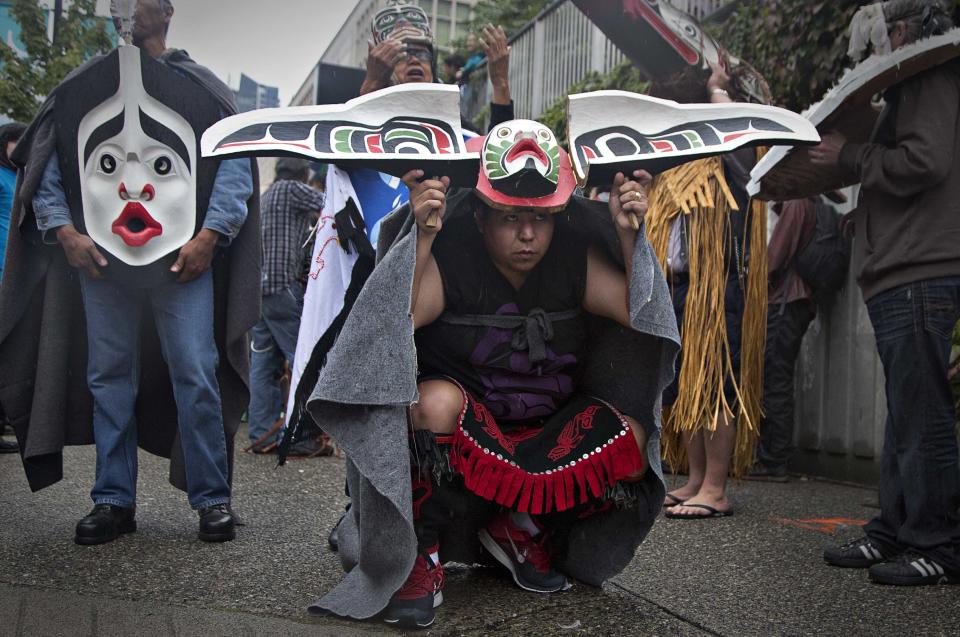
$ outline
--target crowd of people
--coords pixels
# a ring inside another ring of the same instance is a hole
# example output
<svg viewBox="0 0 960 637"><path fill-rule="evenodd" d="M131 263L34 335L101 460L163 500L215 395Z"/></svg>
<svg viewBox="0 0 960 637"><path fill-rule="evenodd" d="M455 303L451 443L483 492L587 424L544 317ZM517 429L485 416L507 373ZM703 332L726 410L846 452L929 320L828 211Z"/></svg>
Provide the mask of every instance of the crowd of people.
<svg viewBox="0 0 960 637"><path fill-rule="evenodd" d="M884 371L888 414L881 467L880 514L865 527L865 536L823 553L834 567L868 568L871 580L896 586L960 582L960 473L954 404L947 376L952 334L960 315L960 61L951 60L888 88L879 122L868 143L849 142L833 131L808 152L812 163L843 173L862 186L856 211L842 218L832 204L845 201L841 191L773 204L776 224L768 240L766 206L750 200L745 188L758 153L751 148L689 163L655 178L643 170L617 175L601 197L580 197L569 160L549 128L514 117L508 77L510 49L503 29L487 26L471 59L444 59L446 81L462 84L484 58L493 90L487 136L467 133L481 153L555 158L556 166L538 171L534 161L483 165L475 188L452 188L449 178L414 169L379 196L389 179L364 168L321 167L289 156L278 161L262 196L256 163L248 159L198 160L177 122L210 111L217 119L235 112L229 92L208 70L165 43L174 10L171 0L137 0L130 40L150 62L117 60L121 87L135 86L138 117L122 106L78 112L67 96L101 59L90 60L53 92L32 124L0 127L0 246L6 255L0 286L1 418L12 423L19 443L0 439L0 452L20 452L32 488L59 480L64 444L96 444L93 509L76 524L77 544L105 544L136 530L137 445L171 458L171 478L198 513L198 539L220 543L237 537L231 498L234 436L245 411L250 452L318 455L328 435L347 452L350 505L330 539L350 573L314 609L411 628L429 627L442 600L444 561L476 562L481 546L525 590L548 593L567 589L571 578L598 585L624 568L660 513L681 520L724 518L735 513L726 491L730 476L786 481L794 435L794 370L804 335L822 301L844 284L851 261L873 326ZM398 84L438 82L437 52L423 11L393 2L375 20L362 95ZM939 0L890 0L877 5L892 51L952 28L950 13ZM682 84L653 83L651 94L680 102L734 103L749 100L721 63ZM169 70L174 81L189 78L189 115L155 89ZM183 239L149 262L136 261L136 249L180 232ZM714 194L681 214L677 182ZM661 468L661 454L686 481L668 492ZM341 273L321 272L334 256L349 264ZM355 346L374 333L386 349ZM319 373L331 386L315 393ZM351 356L333 356L338 341ZM176 216L186 202L196 214Z"/></svg>

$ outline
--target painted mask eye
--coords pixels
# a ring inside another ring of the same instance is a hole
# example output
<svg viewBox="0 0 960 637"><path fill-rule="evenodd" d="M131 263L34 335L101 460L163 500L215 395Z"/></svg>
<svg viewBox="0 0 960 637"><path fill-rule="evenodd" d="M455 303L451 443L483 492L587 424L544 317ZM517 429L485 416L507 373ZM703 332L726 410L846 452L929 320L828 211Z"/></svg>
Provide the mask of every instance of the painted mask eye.
<svg viewBox="0 0 960 637"><path fill-rule="evenodd" d="M171 173L173 167L170 158L166 156L160 156L154 161L153 166L156 173L161 176L165 176Z"/></svg>
<svg viewBox="0 0 960 637"><path fill-rule="evenodd" d="M549 131L542 129L538 131L538 135L540 139L548 142L551 136Z"/></svg>
<svg viewBox="0 0 960 637"><path fill-rule="evenodd" d="M497 133L498 137L503 138L505 138L509 136L511 132L509 128L500 128Z"/></svg>
<svg viewBox="0 0 960 637"><path fill-rule="evenodd" d="M109 153L104 153L99 160L99 170L108 175L112 175L117 169L117 159Z"/></svg>

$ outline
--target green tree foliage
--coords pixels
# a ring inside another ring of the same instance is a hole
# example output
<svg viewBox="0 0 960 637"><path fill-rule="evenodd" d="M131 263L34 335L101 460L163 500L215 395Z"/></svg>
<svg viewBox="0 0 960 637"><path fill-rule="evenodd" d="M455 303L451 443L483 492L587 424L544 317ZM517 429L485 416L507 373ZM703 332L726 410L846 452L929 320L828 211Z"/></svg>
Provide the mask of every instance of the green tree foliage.
<svg viewBox="0 0 960 637"><path fill-rule="evenodd" d="M629 61L624 61L603 75L595 72L588 74L585 78L569 87L567 94L573 94L601 90L621 90L639 93L645 93L648 85L639 72ZM552 129L557 138L561 143L566 144L567 98L564 96L555 101L550 107L543 112L539 118L540 122Z"/></svg>
<svg viewBox="0 0 960 637"><path fill-rule="evenodd" d="M524 2L517 2L513 0L479 0L474 7L473 16L469 23L470 31L478 32L483 26L490 24L502 26L509 36L515 35L518 30L533 19L549 4L551 0L531 0Z"/></svg>
<svg viewBox="0 0 960 637"><path fill-rule="evenodd" d="M466 22L466 29L460 37L451 42L451 50L469 59L474 52L467 48L467 33L473 33L479 35L485 25L491 24L503 27L507 34L508 38L517 34L521 28L531 21L549 4L552 0L530 0L526 2L517 2L513 0L479 0L474 7L471 19Z"/></svg>
<svg viewBox="0 0 960 637"><path fill-rule="evenodd" d="M853 15L860 6L874 1L836 0L744 0L730 18L712 29L717 38L730 52L754 65L768 81L777 104L799 112L818 101L852 63L845 55L849 41L847 30ZM959 9L960 0L953 0Z"/></svg>
<svg viewBox="0 0 960 637"><path fill-rule="evenodd" d="M36 0L13 0L11 13L21 27L21 38L26 48L26 57L20 58L7 46L0 44L0 112L15 120L28 122L32 120L44 98L57 86L68 73L95 54L107 52L113 48L113 42L107 30L106 22L95 15L96 0L73 0L59 22L56 42L49 42L46 13Z"/></svg>

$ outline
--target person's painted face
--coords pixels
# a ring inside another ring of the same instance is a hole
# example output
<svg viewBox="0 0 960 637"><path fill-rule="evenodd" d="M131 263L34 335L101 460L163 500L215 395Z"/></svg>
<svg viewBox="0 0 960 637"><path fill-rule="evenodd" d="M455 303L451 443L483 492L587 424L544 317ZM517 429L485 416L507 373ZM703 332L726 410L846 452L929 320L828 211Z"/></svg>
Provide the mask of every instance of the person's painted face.
<svg viewBox="0 0 960 637"><path fill-rule="evenodd" d="M81 192L86 231L95 242L121 261L132 266L148 265L183 246L192 238L196 223L196 140L194 130L181 116L146 93L142 83L140 51L133 47L120 47L119 52L121 82L118 93L88 113L80 123L78 135L79 162L82 169Z"/></svg>
<svg viewBox="0 0 960 637"><path fill-rule="evenodd" d="M489 255L497 268L509 278L511 275L525 277L543 258L550 246L554 230L555 220L552 214L544 211L532 210L512 212L489 208L478 215L477 222Z"/></svg>
<svg viewBox="0 0 960 637"><path fill-rule="evenodd" d="M421 45L408 45L405 57L394 68L394 76L397 84L414 83L432 83L434 79L432 71L432 53L429 48Z"/></svg>

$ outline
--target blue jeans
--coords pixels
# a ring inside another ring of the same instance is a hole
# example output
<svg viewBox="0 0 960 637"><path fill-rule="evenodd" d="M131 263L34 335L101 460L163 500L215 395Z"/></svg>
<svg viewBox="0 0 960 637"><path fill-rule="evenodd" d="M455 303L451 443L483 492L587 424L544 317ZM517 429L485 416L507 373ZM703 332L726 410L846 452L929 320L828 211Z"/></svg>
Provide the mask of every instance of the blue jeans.
<svg viewBox="0 0 960 637"><path fill-rule="evenodd" d="M140 321L142 309L148 302L153 313L164 358L168 366L177 408L180 438L185 464L189 502L193 508L202 508L230 502L227 456L219 386L216 377L218 355L214 339L212 274L210 270L187 284L172 282L145 289L128 288L108 280L94 280L84 275L80 276L84 302L89 346L87 376L94 403L93 422L97 456L96 479L91 495L94 503L130 507L135 506L137 477L137 427L134 412L140 376Z"/></svg>
<svg viewBox="0 0 960 637"><path fill-rule="evenodd" d="M940 563L945 569L960 573L960 471L953 399L947 377L952 332L960 316L960 277L927 280L900 286L875 296L867 304L886 378L887 419L881 464L880 495L881 513L864 527L867 535L881 546L896 552L911 548Z"/></svg>
<svg viewBox="0 0 960 637"><path fill-rule="evenodd" d="M285 409L279 383L284 360L293 368L295 352L303 305L304 287L299 282L295 282L282 291L262 297L261 319L251 331L251 370L250 375L251 395L248 413L250 441L255 441L267 433Z"/></svg>

